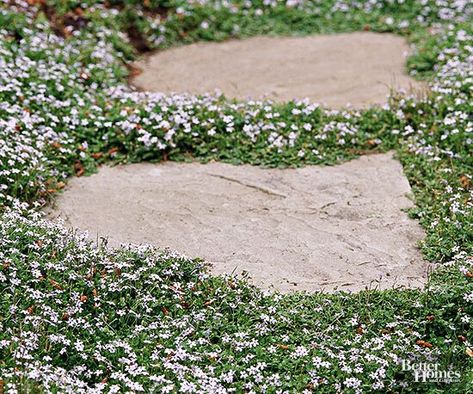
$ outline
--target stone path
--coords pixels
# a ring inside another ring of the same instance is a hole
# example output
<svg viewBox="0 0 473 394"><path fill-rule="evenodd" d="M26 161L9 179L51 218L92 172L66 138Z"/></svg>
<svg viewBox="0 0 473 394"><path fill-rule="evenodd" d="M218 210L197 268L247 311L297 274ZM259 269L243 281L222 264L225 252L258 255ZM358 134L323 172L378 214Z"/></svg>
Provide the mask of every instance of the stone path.
<svg viewBox="0 0 473 394"><path fill-rule="evenodd" d="M405 194L411 190L399 163L389 154L362 157L344 164L330 167L313 166L297 169L264 169L247 165L237 166L222 163L198 164L169 163L159 164L144 163L101 168L97 175L72 179L50 213L51 217L62 216L69 225L90 231L90 237L108 236L113 246L121 242L148 243L173 249L192 257L201 257L212 263L215 274L247 271L255 284L264 288L273 288L284 292L296 290L358 290L368 287L389 288L395 286L423 286L428 266L415 244L425 236L417 221L409 219L402 209L414 206Z"/></svg>
<svg viewBox="0 0 473 394"><path fill-rule="evenodd" d="M258 37L241 40L233 40L220 43L198 43L158 52L136 63L144 72L133 80L134 85L142 89L167 93L178 92L201 94L219 89L229 97L242 99L267 97L280 101L306 98L336 109L350 103L358 107L385 103L390 87L419 90L425 89L424 85L411 79L405 72L405 62L409 47L404 39L396 35L365 32L301 37Z"/></svg>

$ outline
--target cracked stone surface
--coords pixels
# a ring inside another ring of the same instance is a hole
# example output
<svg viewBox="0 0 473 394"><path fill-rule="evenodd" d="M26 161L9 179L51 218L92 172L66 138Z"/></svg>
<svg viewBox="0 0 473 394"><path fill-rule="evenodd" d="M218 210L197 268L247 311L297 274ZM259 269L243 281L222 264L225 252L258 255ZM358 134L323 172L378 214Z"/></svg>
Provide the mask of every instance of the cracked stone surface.
<svg viewBox="0 0 473 394"><path fill-rule="evenodd" d="M136 87L157 92L202 94L220 89L227 97L243 99L267 97L277 101L307 98L336 109L351 103L355 108L385 103L391 88L422 90L427 86L410 78L405 71L405 60L410 48L405 39L393 34L366 32L353 33L299 37L256 37L240 40L231 40L220 43L197 43L157 52L135 63L144 73L135 77L132 82Z"/></svg>
<svg viewBox="0 0 473 394"><path fill-rule="evenodd" d="M421 227L401 210L414 205L405 195L411 190L399 163L389 154L365 156L340 165L329 167L312 166L296 169L265 169L246 165L236 166L220 163L201 164L193 163L134 164L114 167L104 167L92 176L72 179L65 191L50 208L50 217L62 217L68 225L89 231L91 238L97 239L97 235L109 237L109 244L129 243L150 243L164 248L168 247L191 257L201 257L211 263L214 274L248 272L252 282L258 286L287 292L297 290L344 290L357 291L365 288L418 287L425 283L428 266L415 244L424 237Z"/></svg>

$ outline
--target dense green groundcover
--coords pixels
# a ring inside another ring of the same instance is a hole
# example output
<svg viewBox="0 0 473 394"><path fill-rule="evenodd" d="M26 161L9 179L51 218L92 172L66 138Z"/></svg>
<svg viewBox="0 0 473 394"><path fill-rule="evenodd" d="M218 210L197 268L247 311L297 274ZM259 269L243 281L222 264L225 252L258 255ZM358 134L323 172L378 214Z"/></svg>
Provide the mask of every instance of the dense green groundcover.
<svg viewBox="0 0 473 394"><path fill-rule="evenodd" d="M0 324L0 392L289 392L473 392L473 178L473 4L467 0L274 0L254 1L222 0L34 1L5 0L0 7ZM331 164L361 155L395 149L412 186L416 207L409 213L424 226L427 236L420 247L436 267L426 290L369 290L356 294L269 294L249 286L244 279L208 276L204 264L146 246L128 246L115 250L90 244L83 235L43 219L37 210L63 187L68 176L88 174L107 161L213 160L271 166ZM365 110L330 111L310 102L234 102L218 96L163 95L132 91L126 84L127 76L137 71L126 64L140 52L201 40L218 40L262 34L299 34L344 32L357 30L393 32L406 36L416 49L406 65L414 76L429 80L430 92L419 98L394 92L387 106ZM415 381L415 375L403 365L428 361L442 371L456 372L454 382Z"/></svg>

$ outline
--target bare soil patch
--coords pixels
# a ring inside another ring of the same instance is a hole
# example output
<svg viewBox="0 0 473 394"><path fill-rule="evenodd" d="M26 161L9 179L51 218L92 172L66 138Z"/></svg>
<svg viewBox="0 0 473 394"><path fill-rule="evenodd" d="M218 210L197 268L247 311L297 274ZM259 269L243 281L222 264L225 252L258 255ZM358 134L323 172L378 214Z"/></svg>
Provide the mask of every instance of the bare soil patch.
<svg viewBox="0 0 473 394"><path fill-rule="evenodd" d="M390 89L423 90L425 86L406 75L405 62L409 47L403 38L395 35L366 32L344 34L297 37L258 37L242 40L232 40L221 43L198 43L158 52L144 58L135 65L144 71L132 80L132 84L141 89L167 93L184 93L202 94L220 89L227 97L243 99L268 97L277 101L306 98L333 108L343 107L350 103L356 108L385 103Z"/></svg>
<svg viewBox="0 0 473 394"><path fill-rule="evenodd" d="M97 235L109 237L111 244L128 243L148 243L173 249L191 257L202 257L212 264L212 271L217 274L247 271L255 285L287 292L297 290L360 290L367 287L383 289L400 286L418 287L424 285L428 266L415 244L424 237L421 227L401 210L414 205L405 195L411 190L399 164L391 154L366 156L332 167L308 167L297 169L265 169L246 165L236 166L221 163L199 164L170 163L156 164L145 163L103 168L95 175L73 179L51 208L50 217L62 216L70 226L90 231L91 238L96 239Z"/></svg>

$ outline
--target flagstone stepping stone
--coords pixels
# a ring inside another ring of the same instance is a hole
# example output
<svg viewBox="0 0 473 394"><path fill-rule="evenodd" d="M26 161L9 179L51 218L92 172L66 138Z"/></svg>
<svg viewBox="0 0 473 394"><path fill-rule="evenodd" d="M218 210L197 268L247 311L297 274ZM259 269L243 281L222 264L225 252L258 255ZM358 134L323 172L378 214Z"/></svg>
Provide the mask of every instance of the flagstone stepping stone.
<svg viewBox="0 0 473 394"><path fill-rule="evenodd" d="M366 288L418 287L424 285L428 267L416 245L425 235L416 220L409 219L403 210L414 205L406 195L411 189L399 163L390 153L367 156L336 166L312 166L295 169L267 169L246 165L183 163L168 162L160 164L143 163L101 168L98 173L88 177L73 178L51 208L50 218L61 216L68 225L89 231L92 239L102 236L108 237L111 245L123 243L148 243L164 248L170 248L191 257L201 257L211 263L214 274L248 272L252 282L263 288L284 291L305 290L309 291L360 290Z"/></svg>
<svg viewBox="0 0 473 394"><path fill-rule="evenodd" d="M141 89L167 93L174 92L200 94L220 90L229 98L258 99L264 96L279 101L308 98L312 101L336 108L351 104L356 107L385 103L391 87L397 89L416 90L425 88L406 74L405 63L409 48L404 38L395 35L366 32L298 37L257 37L240 40L232 40L221 43L198 43L157 52L144 58L135 64L144 71L133 79L132 84Z"/></svg>

